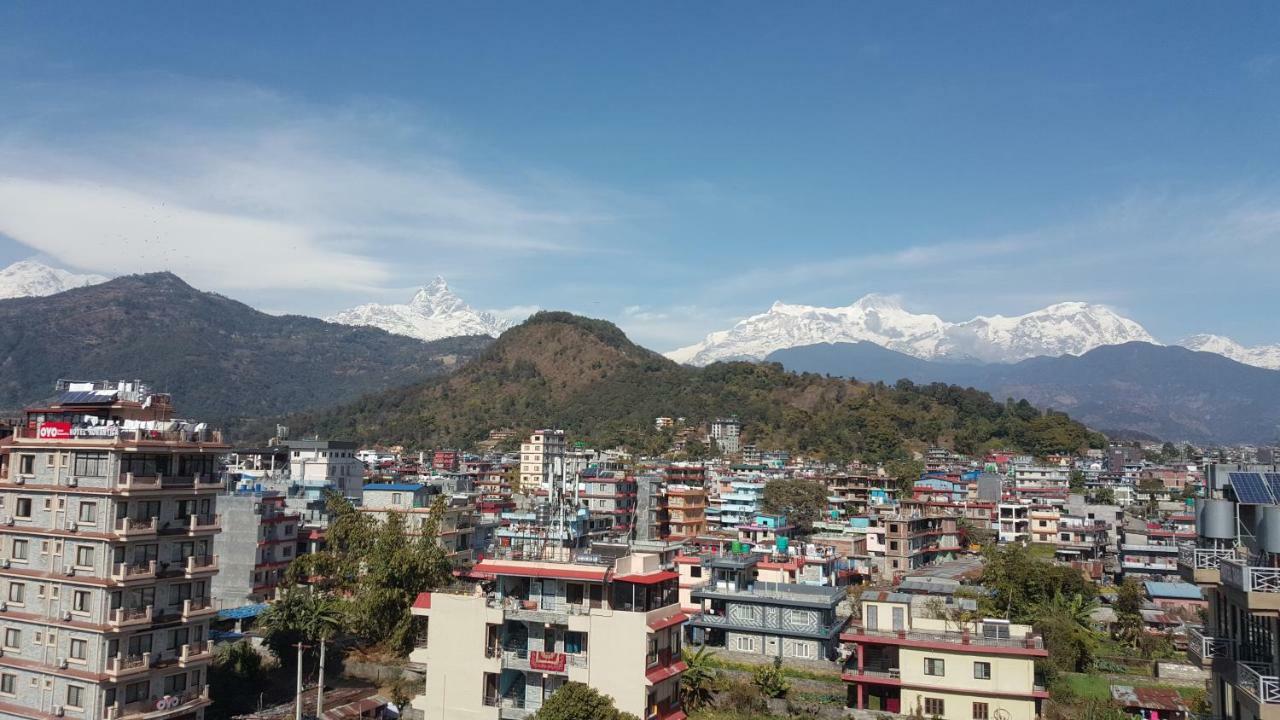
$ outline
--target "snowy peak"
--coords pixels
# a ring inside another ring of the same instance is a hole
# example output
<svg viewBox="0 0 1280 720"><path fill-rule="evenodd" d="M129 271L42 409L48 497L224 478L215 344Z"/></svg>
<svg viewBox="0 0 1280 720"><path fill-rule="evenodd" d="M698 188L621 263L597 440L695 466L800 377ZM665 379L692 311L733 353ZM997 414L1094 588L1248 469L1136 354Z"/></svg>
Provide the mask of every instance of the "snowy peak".
<svg viewBox="0 0 1280 720"><path fill-rule="evenodd" d="M1176 344L1192 350L1218 354L1245 364L1273 370L1280 370L1280 344L1264 345L1251 347L1245 346L1227 337L1211 334L1198 334L1183 339Z"/></svg>
<svg viewBox="0 0 1280 720"><path fill-rule="evenodd" d="M0 271L0 299L27 297L41 297L51 295L72 289L101 283L109 279L103 276L92 274L77 274L58 268L54 268L33 260L25 260L14 263Z"/></svg>
<svg viewBox="0 0 1280 720"><path fill-rule="evenodd" d="M920 358L978 360L988 362L1012 362L1040 355L1081 354L1098 346L1134 341L1157 342L1142 326L1102 306L1079 302L1063 302L1020 316L980 316L964 322L949 322L931 314L917 314L904 309L895 297L870 294L845 307L829 308L775 303L768 312L750 317L728 330L710 334L701 343L669 352L668 357L679 362L700 365L727 359L761 359L776 350L808 344L867 341Z"/></svg>
<svg viewBox="0 0 1280 720"><path fill-rule="evenodd" d="M437 276L415 293L408 304L365 304L325 319L335 323L377 327L389 332L428 341L466 335L487 335L495 337L511 326L510 322L496 317L490 313L473 309L452 291L443 277Z"/></svg>

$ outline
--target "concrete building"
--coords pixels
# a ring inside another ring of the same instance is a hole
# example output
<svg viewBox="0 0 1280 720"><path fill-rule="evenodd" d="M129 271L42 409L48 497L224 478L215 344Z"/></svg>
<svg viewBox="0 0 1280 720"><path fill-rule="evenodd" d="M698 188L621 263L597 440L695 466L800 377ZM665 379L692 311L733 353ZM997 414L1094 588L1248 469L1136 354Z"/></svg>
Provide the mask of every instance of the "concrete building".
<svg viewBox="0 0 1280 720"><path fill-rule="evenodd" d="M1280 612L1280 494L1280 465L1209 465L1205 478L1212 497L1196 501L1197 538L1180 549L1178 562L1181 579L1200 585L1209 604L1205 626L1188 630L1188 659L1211 672L1208 695L1212 716L1232 720L1274 720L1280 717L1280 635L1277 616Z"/></svg>
<svg viewBox="0 0 1280 720"><path fill-rule="evenodd" d="M732 417L728 418L717 418L710 425L710 438L715 442L716 446L723 454L737 454L740 449L740 437L741 425L737 418Z"/></svg>
<svg viewBox="0 0 1280 720"><path fill-rule="evenodd" d="M696 575L692 564L685 560L679 566L683 583L688 584L688 605L697 608L689 620L693 642L736 652L776 657L814 660L835 659L838 648L838 635L848 618L839 616L837 609L846 594L843 588L816 585L762 582L755 578L763 557L757 554L724 553L699 557Z"/></svg>
<svg viewBox="0 0 1280 720"><path fill-rule="evenodd" d="M667 485L662 497L660 515L665 519L664 536L673 539L691 538L706 533L708 529L706 515L707 491L702 486Z"/></svg>
<svg viewBox="0 0 1280 720"><path fill-rule="evenodd" d="M419 535L430 516L435 499L444 496L444 503L436 535L439 543L448 553L455 563L469 562L477 549L488 546L488 537L482 542L476 539L478 513L473 498L444 494L439 486L414 483L372 483L364 486L364 502L360 510L383 522L393 513L401 516L404 521L405 532L411 535Z"/></svg>
<svg viewBox="0 0 1280 720"><path fill-rule="evenodd" d="M1031 538L1031 524L1028 505L1014 503L1001 503L998 507L998 538L1000 542L1029 542Z"/></svg>
<svg viewBox="0 0 1280 720"><path fill-rule="evenodd" d="M885 571L892 576L898 576L914 570L952 559L963 549L960 543L958 516L945 509L936 509L929 513L898 513L881 515L877 519L877 524L884 528L884 545Z"/></svg>
<svg viewBox="0 0 1280 720"><path fill-rule="evenodd" d="M545 429L534 432L525 443L521 443L519 483L521 492L528 494L538 489L549 490L555 476L564 474L565 446L565 436L562 430Z"/></svg>
<svg viewBox="0 0 1280 720"><path fill-rule="evenodd" d="M488 557L474 567L475 574L489 580L451 592L422 593L413 605L413 615L426 619L426 630L409 660L426 669L425 690L411 702L429 720L522 719L531 715L567 681L582 682L614 698L618 708L647 720L677 720L684 717L680 700L680 674L687 668L679 655L685 615L680 610L676 590L676 573L662 569L658 554L633 554L611 562L597 556L581 556L574 562L514 560Z"/></svg>
<svg viewBox="0 0 1280 720"><path fill-rule="evenodd" d="M289 566L297 555L301 516L286 509L284 496L273 492L238 492L218 497L218 507L224 525L236 531L216 535L213 551L218 558L219 572L212 580L211 593L217 608L222 609L271 601Z"/></svg>
<svg viewBox="0 0 1280 720"><path fill-rule="evenodd" d="M852 647L842 676L849 686L848 705L853 708L932 717L984 720L1037 720L1041 704L1048 694L1035 677L1035 659L1049 656L1042 639L1028 626L990 619L961 623L925 616L907 593L868 591L861 596L861 618L840 636Z"/></svg>
<svg viewBox="0 0 1280 720"><path fill-rule="evenodd" d="M213 658L207 632L215 610L210 597L210 582L219 569L212 543L221 526L216 506L221 485L217 458L228 450L219 433L174 419L170 399L137 383L59 383L62 394L45 406L27 409L23 424L0 445L0 642L0 720L26 720L67 717L88 720L202 718L208 703L207 669Z"/></svg>
<svg viewBox="0 0 1280 720"><path fill-rule="evenodd" d="M290 479L292 484L300 487L309 500L323 499L323 490L334 489L343 496L357 502L361 501L365 465L357 456L357 444L353 442L326 440L292 440L288 443L290 462Z"/></svg>

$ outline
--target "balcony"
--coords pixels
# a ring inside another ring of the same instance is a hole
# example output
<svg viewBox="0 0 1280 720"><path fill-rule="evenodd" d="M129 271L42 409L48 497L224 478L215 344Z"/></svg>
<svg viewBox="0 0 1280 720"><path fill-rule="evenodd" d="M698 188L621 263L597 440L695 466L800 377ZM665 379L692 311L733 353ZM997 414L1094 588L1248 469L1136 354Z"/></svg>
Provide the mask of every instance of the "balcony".
<svg viewBox="0 0 1280 720"><path fill-rule="evenodd" d="M540 709L542 702L528 702L524 697L510 696L486 696L483 701L485 706L498 708L501 720L524 720L532 715Z"/></svg>
<svg viewBox="0 0 1280 720"><path fill-rule="evenodd" d="M128 702L106 707L104 713L106 720L120 720L144 716L150 720L188 713L209 703L207 686L197 688L192 688L172 694Z"/></svg>
<svg viewBox="0 0 1280 720"><path fill-rule="evenodd" d="M1214 658L1232 658L1234 647L1232 641L1226 638L1219 638L1203 635L1203 628L1189 627L1187 633L1188 646L1187 655L1191 663L1200 667L1204 668L1211 664Z"/></svg>
<svg viewBox="0 0 1280 720"><path fill-rule="evenodd" d="M147 476L136 475L130 472L120 474L117 481L116 487L121 490L131 491L146 490L158 490L162 488L162 481L161 477L157 475Z"/></svg>
<svg viewBox="0 0 1280 720"><path fill-rule="evenodd" d="M1235 685L1243 692L1260 704L1273 704L1280 703L1280 678L1273 674L1263 674L1272 672L1267 664L1239 662L1237 668Z"/></svg>
<svg viewBox="0 0 1280 720"><path fill-rule="evenodd" d="M1242 593L1250 611L1263 610L1280 611L1280 568L1263 567L1246 565L1243 561L1223 559L1219 565L1221 584L1230 591Z"/></svg>
<svg viewBox="0 0 1280 720"><path fill-rule="evenodd" d="M130 563L114 563L111 575L112 579L118 582L135 582L155 579L157 575L157 564L155 560Z"/></svg>
<svg viewBox="0 0 1280 720"><path fill-rule="evenodd" d="M883 642L902 641L933 644L942 643L1017 650L1035 651L1034 655L1047 656L1043 640L1040 636L1030 634L1020 637L993 637L966 629L958 632L953 631L914 629L890 630L870 630L855 624L850 626L842 635L842 640L853 642L879 641Z"/></svg>
<svg viewBox="0 0 1280 720"><path fill-rule="evenodd" d="M203 598L191 598L183 601L182 612L182 619L185 621L211 616L216 614L216 609L213 608L209 598L205 597Z"/></svg>
<svg viewBox="0 0 1280 720"><path fill-rule="evenodd" d="M147 606L143 608L115 608L108 613L108 623L114 630L129 627L149 625L152 621L152 606Z"/></svg>
<svg viewBox="0 0 1280 720"><path fill-rule="evenodd" d="M830 639L844 627L845 620L841 619L834 623L816 625L805 628L794 628L767 626L763 622L732 618L725 614L711 614L703 612L695 615L691 615L688 624L695 627L714 628L729 630L740 630L748 632L766 632L772 634L781 634L794 637L805 637L819 639Z"/></svg>
<svg viewBox="0 0 1280 720"><path fill-rule="evenodd" d="M559 674L567 674L570 667L585 668L589 665L586 653L569 654L563 652L543 651L530 651L526 649L503 649L502 654L502 664L504 668L517 670Z"/></svg>
<svg viewBox="0 0 1280 720"><path fill-rule="evenodd" d="M199 641L183 645L178 656L178 662L181 667L186 667L191 664L211 661L213 657L212 646L208 641Z"/></svg>
<svg viewBox="0 0 1280 720"><path fill-rule="evenodd" d="M194 555L186 558L184 572L187 578L191 578L203 575L216 573L218 570L218 556L214 555Z"/></svg>
<svg viewBox="0 0 1280 720"><path fill-rule="evenodd" d="M111 680L119 680L128 676L149 672L151 662L151 653L146 653L126 656L120 655L108 658L105 669L105 673Z"/></svg>
<svg viewBox="0 0 1280 720"><path fill-rule="evenodd" d="M189 519L188 533L193 534L213 532L220 530L220 515L212 514L192 514Z"/></svg>
<svg viewBox="0 0 1280 720"><path fill-rule="evenodd" d="M118 518L115 522L114 529L116 536L126 539L139 537L154 536L158 531L158 518L154 517L144 518L127 518Z"/></svg>

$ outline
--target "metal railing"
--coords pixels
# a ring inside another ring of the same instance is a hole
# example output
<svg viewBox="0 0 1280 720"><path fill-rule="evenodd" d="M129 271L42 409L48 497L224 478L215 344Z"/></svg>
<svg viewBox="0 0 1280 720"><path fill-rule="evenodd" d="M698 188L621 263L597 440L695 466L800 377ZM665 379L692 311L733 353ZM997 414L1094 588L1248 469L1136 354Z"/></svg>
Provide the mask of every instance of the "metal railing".
<svg viewBox="0 0 1280 720"><path fill-rule="evenodd" d="M1250 566L1239 560L1224 560L1220 562L1219 568L1222 583L1249 592L1280 593L1280 568Z"/></svg>
<svg viewBox="0 0 1280 720"><path fill-rule="evenodd" d="M1220 638L1204 635L1202 627L1189 627L1187 631L1188 654L1195 662L1200 663L1207 659L1232 657L1233 642L1226 638Z"/></svg>
<svg viewBox="0 0 1280 720"><path fill-rule="evenodd" d="M1039 636L1029 634L1023 637L992 637L965 631L929 631L913 629L893 630L870 630L858 625L850 625L846 632L861 635L940 642L980 646L1044 650L1043 639Z"/></svg>
<svg viewBox="0 0 1280 720"><path fill-rule="evenodd" d="M1280 703L1280 677L1273 674L1262 674L1271 672L1270 667L1264 664L1241 662L1237 664L1237 677L1236 684L1247 694L1262 703Z"/></svg>
<svg viewBox="0 0 1280 720"><path fill-rule="evenodd" d="M118 518L115 522L115 531L119 534L129 535L134 534L149 534L157 532L158 526L158 518L153 516L148 518Z"/></svg>
<svg viewBox="0 0 1280 720"><path fill-rule="evenodd" d="M156 573L156 560L131 563L115 563L112 574L117 579L126 579L140 578L154 576Z"/></svg>
<svg viewBox="0 0 1280 720"><path fill-rule="evenodd" d="M151 622L152 612L152 606L148 606L141 608L117 608L110 611L108 618L108 623L112 625L119 626L133 624L143 624Z"/></svg>
<svg viewBox="0 0 1280 720"><path fill-rule="evenodd" d="M1222 560L1229 560L1236 557L1236 550L1229 549L1198 548L1191 544L1185 544L1179 547L1179 564L1188 566L1195 569L1218 569Z"/></svg>
<svg viewBox="0 0 1280 720"><path fill-rule="evenodd" d="M185 568L187 573L192 573L209 570L217 570L218 558L216 555L193 555L186 558Z"/></svg>
<svg viewBox="0 0 1280 720"><path fill-rule="evenodd" d="M719 627L734 628L749 630L779 630L810 635L829 636L846 625L844 620L829 624L819 624L809 627L786 627L780 628L766 625L763 619L756 621L732 618L723 614L714 615L707 613L699 613L690 617L690 624L695 626L700 625L711 625Z"/></svg>

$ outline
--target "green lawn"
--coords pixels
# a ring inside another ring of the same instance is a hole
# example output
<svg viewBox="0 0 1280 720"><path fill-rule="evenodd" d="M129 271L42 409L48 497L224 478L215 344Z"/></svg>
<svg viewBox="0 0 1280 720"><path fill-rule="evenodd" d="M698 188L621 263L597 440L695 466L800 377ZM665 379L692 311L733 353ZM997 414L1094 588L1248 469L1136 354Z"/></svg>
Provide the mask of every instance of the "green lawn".
<svg viewBox="0 0 1280 720"><path fill-rule="evenodd" d="M1108 676L1074 673L1063 673L1062 678L1070 688L1074 695L1082 699L1092 699L1107 700L1111 698L1110 687L1112 683ZM1167 687L1177 690L1184 700L1194 700L1202 694L1203 690L1197 687L1165 685L1157 682L1126 681L1118 681L1118 684L1128 684L1138 687Z"/></svg>

